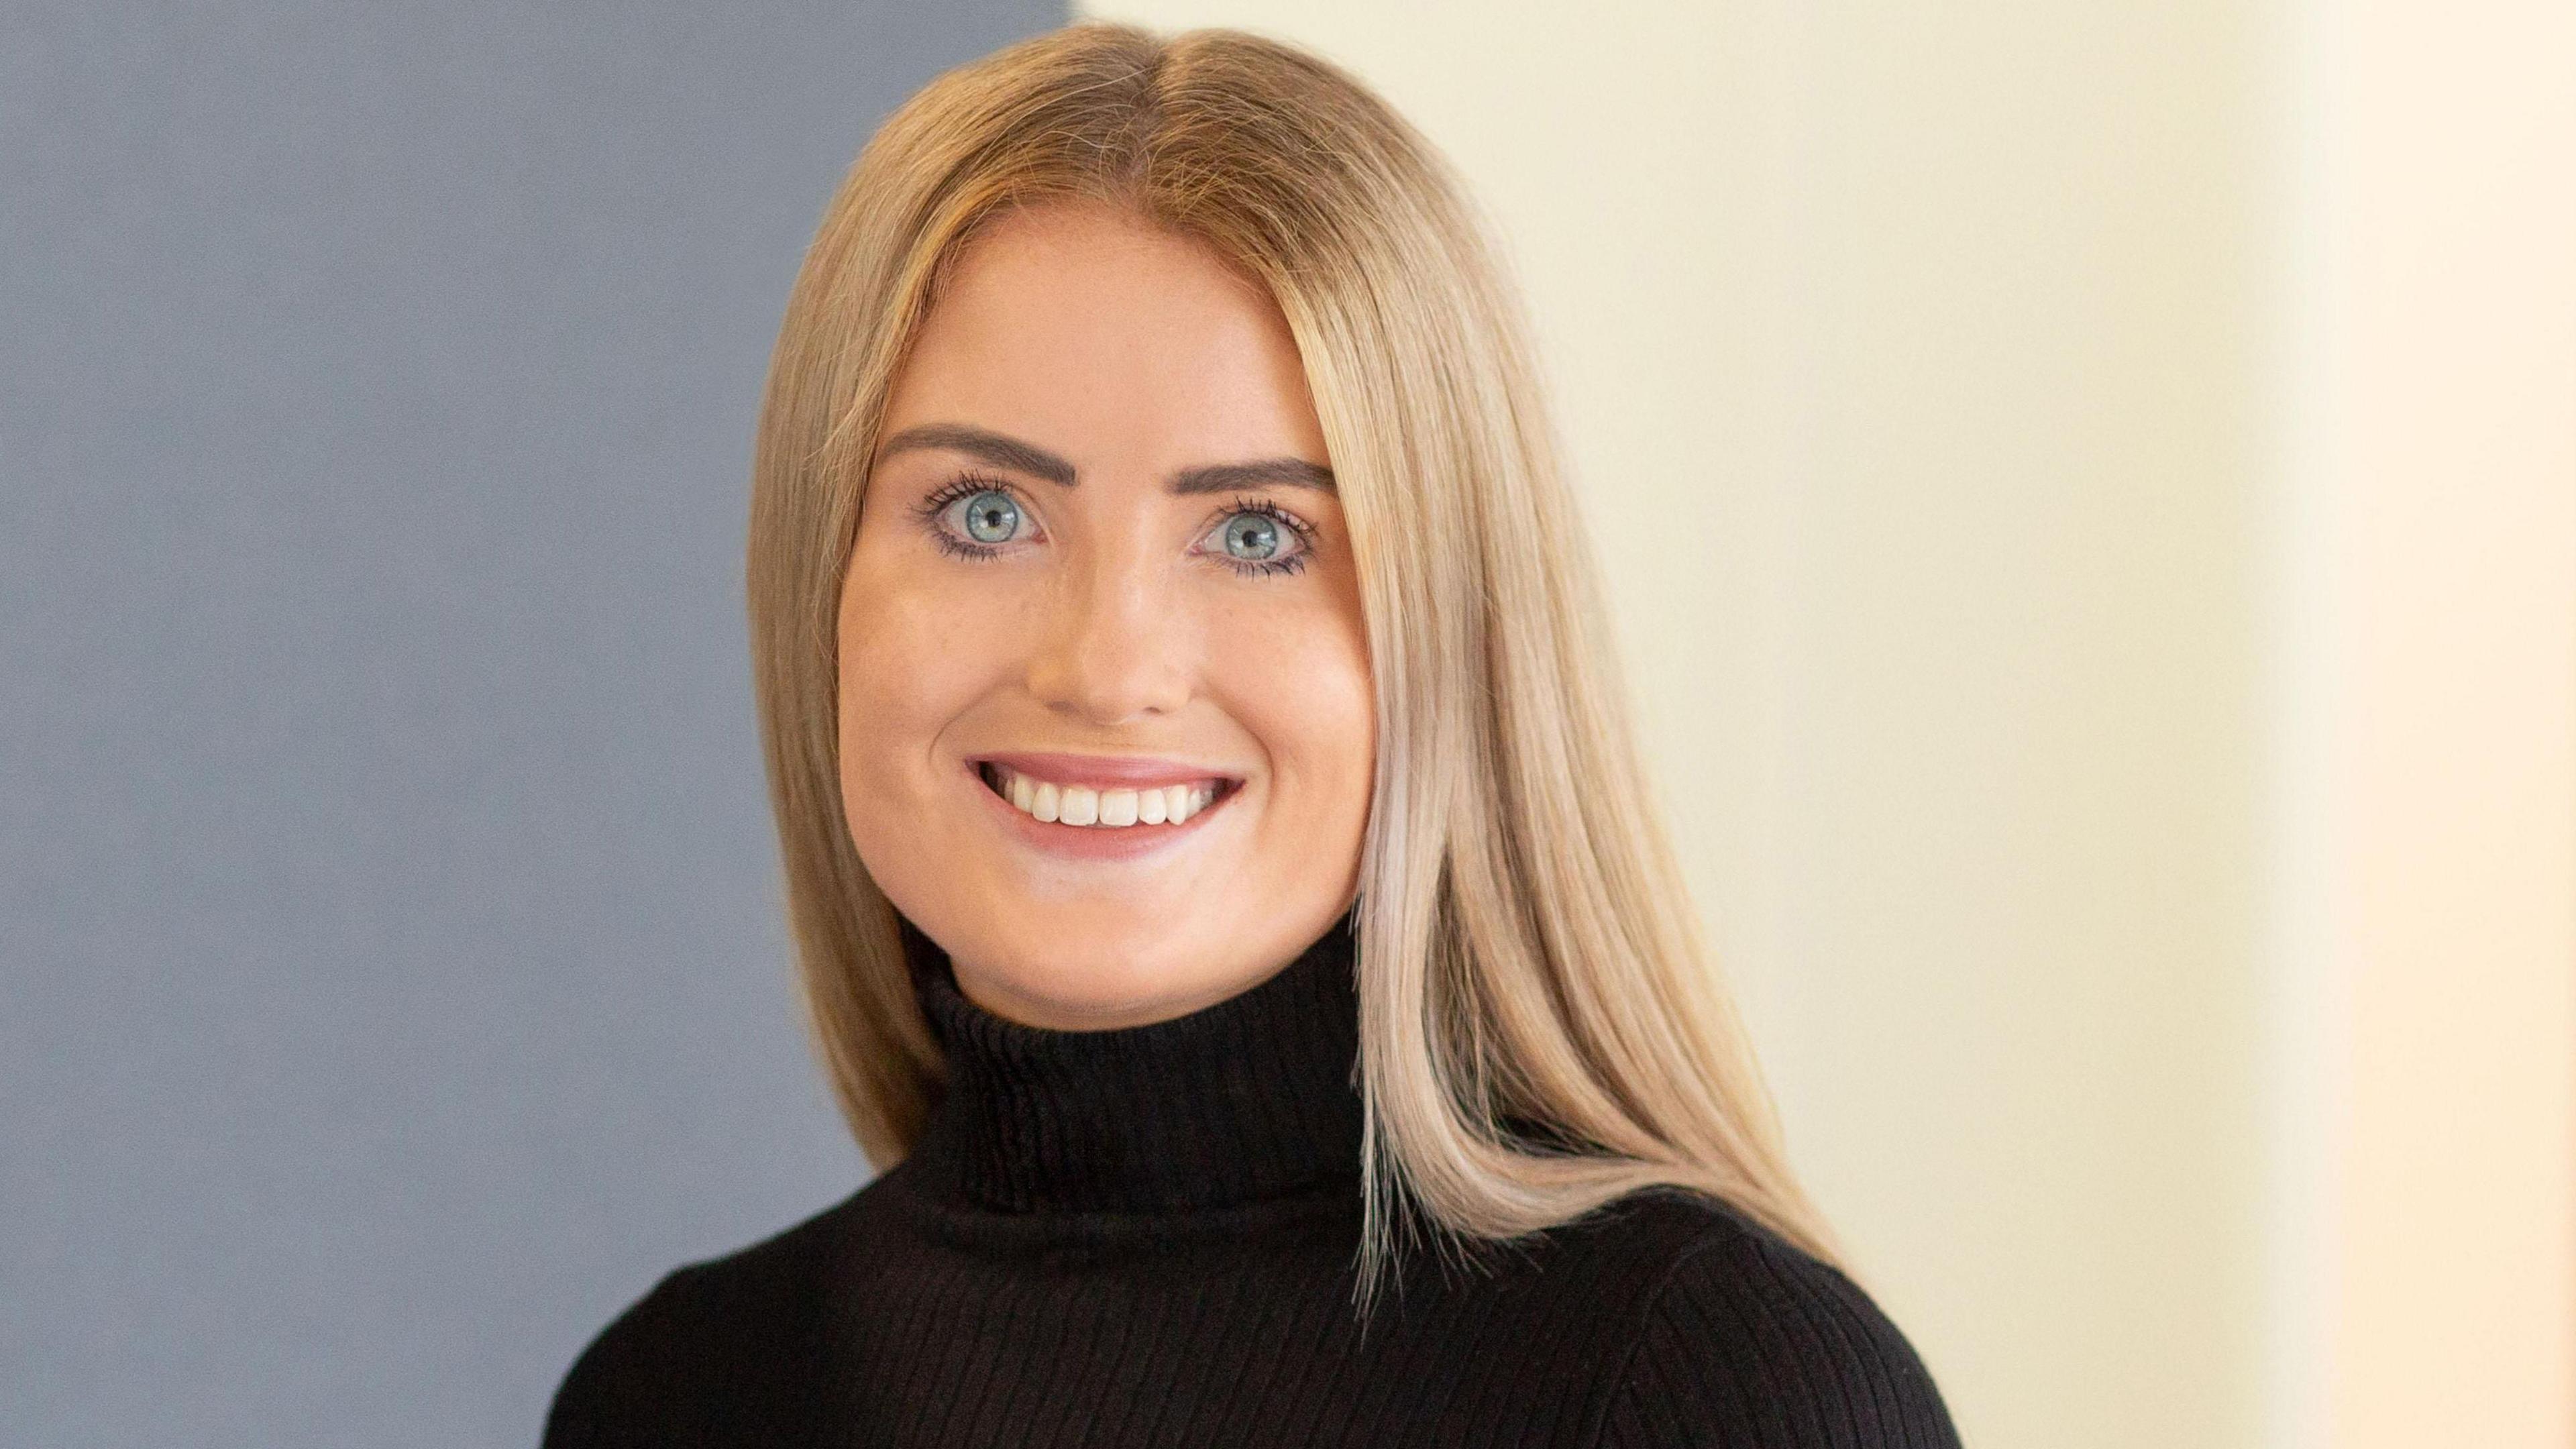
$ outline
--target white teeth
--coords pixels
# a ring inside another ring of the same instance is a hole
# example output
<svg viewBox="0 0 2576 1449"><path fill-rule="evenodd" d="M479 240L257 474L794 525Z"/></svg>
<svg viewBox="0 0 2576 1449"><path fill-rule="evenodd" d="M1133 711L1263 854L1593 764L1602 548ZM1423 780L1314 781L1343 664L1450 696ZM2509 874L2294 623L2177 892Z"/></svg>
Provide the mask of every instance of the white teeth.
<svg viewBox="0 0 2576 1449"><path fill-rule="evenodd" d="M1213 802L1214 785L1175 785L1147 789L1117 788L1102 791L1078 785L1058 785L995 767L994 773L1005 782L1002 793L1014 807L1042 822L1101 828L1185 823Z"/></svg>
<svg viewBox="0 0 2576 1449"><path fill-rule="evenodd" d="M1061 823L1076 826L1089 826L1098 819L1099 795L1088 787L1068 785L1062 787L1058 818Z"/></svg>

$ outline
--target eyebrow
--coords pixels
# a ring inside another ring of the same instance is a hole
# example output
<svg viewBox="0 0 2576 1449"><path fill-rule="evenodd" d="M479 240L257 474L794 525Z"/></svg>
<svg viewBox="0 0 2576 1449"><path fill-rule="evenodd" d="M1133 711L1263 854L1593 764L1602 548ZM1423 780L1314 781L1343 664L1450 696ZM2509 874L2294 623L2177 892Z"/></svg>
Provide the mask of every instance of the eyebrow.
<svg viewBox="0 0 2576 1449"><path fill-rule="evenodd" d="M948 449L972 455L990 464L1030 475L1069 489L1078 485L1078 472L1069 461L1032 443L966 424L926 424L905 429L886 440L877 451L878 461L911 449ZM1201 494L1271 484L1305 487L1336 494L1335 477L1329 468L1294 456L1221 464L1202 465L1178 470L1167 480L1166 491L1176 495Z"/></svg>
<svg viewBox="0 0 2576 1449"><path fill-rule="evenodd" d="M1179 470L1167 480L1166 491L1176 495L1210 493L1275 484L1309 488L1330 494L1338 493L1331 469L1303 459L1282 457L1228 464L1204 465Z"/></svg>
<svg viewBox="0 0 2576 1449"><path fill-rule="evenodd" d="M887 439L878 450L879 461L904 451L916 449L947 449L971 454L993 465L1025 473L1068 488L1079 482L1074 466L1068 461L1033 444L984 429L962 424L929 424L909 428Z"/></svg>

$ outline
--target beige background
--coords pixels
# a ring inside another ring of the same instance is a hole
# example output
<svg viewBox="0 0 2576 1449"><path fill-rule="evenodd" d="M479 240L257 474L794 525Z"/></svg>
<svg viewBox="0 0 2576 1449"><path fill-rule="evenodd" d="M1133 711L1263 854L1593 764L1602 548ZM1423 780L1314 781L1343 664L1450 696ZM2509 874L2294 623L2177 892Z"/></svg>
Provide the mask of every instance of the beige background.
<svg viewBox="0 0 2576 1449"><path fill-rule="evenodd" d="M2180 3L1396 5L1352 0L1121 0L1086 12L1156 25L1238 24L1316 46L1376 84L1455 158L1508 244L1546 349L1672 817L1782 1100L1798 1160L1981 1447L2573 1443L2576 951L2576 29L2562 7Z"/></svg>

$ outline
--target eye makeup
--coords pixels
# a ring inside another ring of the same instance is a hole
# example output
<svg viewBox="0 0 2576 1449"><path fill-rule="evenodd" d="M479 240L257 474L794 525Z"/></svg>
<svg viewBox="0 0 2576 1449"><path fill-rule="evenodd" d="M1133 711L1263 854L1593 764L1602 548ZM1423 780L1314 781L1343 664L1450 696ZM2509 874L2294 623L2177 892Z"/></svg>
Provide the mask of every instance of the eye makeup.
<svg viewBox="0 0 2576 1449"><path fill-rule="evenodd" d="M1007 550L1007 542L984 543L961 535L948 517L958 503L989 492L1009 498L1016 520L1028 518L1027 506L1018 490L1003 479L971 471L952 478L910 509L915 519L945 555L971 561L989 561ZM1199 531L1201 539L1226 521L1244 515L1263 517L1296 540L1296 552L1269 559L1239 559L1221 552L1214 555L1221 564L1248 578L1291 574L1304 570L1318 544L1318 530L1311 522L1269 500L1248 494L1235 496L1211 515Z"/></svg>

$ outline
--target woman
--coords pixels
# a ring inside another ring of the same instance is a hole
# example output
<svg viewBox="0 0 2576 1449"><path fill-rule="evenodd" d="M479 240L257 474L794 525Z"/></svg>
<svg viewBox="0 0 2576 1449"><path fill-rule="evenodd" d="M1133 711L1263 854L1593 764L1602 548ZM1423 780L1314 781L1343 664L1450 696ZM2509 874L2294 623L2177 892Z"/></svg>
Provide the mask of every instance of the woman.
<svg viewBox="0 0 2576 1449"><path fill-rule="evenodd" d="M1942 1400L1903 1337L1848 1278L1786 1165L1758 1073L1714 984L1625 721L1596 590L1515 310L1458 188L1426 142L1347 75L1297 50L1241 34L1083 25L1025 42L939 78L886 122L833 200L797 282L772 367L756 456L749 575L758 689L803 985L818 1043L854 1133L883 1174L842 1203L761 1244L674 1272L597 1337L557 1393L547 1444L1075 1444L1954 1445Z"/></svg>

